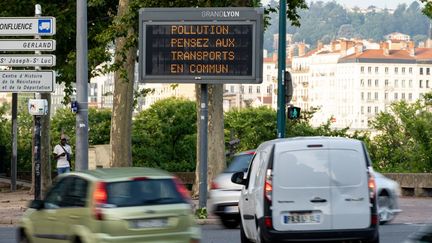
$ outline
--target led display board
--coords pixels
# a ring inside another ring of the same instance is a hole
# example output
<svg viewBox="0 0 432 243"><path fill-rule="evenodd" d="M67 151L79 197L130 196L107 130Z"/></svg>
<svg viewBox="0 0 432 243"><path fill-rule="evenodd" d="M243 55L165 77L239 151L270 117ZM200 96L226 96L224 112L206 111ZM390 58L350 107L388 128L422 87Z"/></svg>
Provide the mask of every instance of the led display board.
<svg viewBox="0 0 432 243"><path fill-rule="evenodd" d="M158 9L152 8L148 9L141 9L140 14L139 77L141 82L152 83L262 83L262 42L263 30L262 26L263 10L258 8L228 8L205 9L195 8Z"/></svg>

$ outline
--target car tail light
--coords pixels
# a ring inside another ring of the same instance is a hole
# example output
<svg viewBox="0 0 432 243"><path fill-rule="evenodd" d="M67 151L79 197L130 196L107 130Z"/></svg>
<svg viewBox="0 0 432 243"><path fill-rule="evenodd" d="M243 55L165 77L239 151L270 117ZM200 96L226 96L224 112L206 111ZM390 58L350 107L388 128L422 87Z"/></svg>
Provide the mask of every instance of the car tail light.
<svg viewBox="0 0 432 243"><path fill-rule="evenodd" d="M264 195L267 200L271 203L272 199L272 171L271 169L267 169L265 182L264 189Z"/></svg>
<svg viewBox="0 0 432 243"><path fill-rule="evenodd" d="M374 178L370 172L368 172L368 184L370 201L371 209L371 225L376 225L379 223L379 219L376 210L377 212L376 201L376 183Z"/></svg>
<svg viewBox="0 0 432 243"><path fill-rule="evenodd" d="M107 203L107 198L106 183L102 182L98 182L96 185L95 192L94 190L93 197L93 214L95 219L98 220L103 220L103 216L101 208L101 204L102 205Z"/></svg>
<svg viewBox="0 0 432 243"><path fill-rule="evenodd" d="M212 190L219 189L220 188L218 184L216 182L212 181L210 189L211 188Z"/></svg>
<svg viewBox="0 0 432 243"><path fill-rule="evenodd" d="M191 203L192 203L192 201L189 190L185 187L182 181L178 178L174 178L175 185L178 192L181 194L182 198Z"/></svg>
<svg viewBox="0 0 432 243"><path fill-rule="evenodd" d="M265 227L270 229L273 228L272 223L272 218L269 216L265 216L264 221L264 225L267 226Z"/></svg>

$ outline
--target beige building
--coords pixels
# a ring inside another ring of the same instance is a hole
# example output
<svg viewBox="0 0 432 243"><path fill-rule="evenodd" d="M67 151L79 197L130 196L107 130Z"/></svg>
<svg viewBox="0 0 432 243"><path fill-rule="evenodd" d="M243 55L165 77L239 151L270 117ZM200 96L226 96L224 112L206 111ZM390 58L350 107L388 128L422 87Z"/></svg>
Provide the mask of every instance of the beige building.
<svg viewBox="0 0 432 243"><path fill-rule="evenodd" d="M395 41L389 40L380 44L359 40L338 40L329 45L311 51L304 56L294 58L292 74L294 82L294 92L293 103L305 109L313 107L321 107L312 120L313 125L317 126L331 119L333 126L339 128L349 127L355 130L368 128L368 122L381 111L385 111L392 102L402 100L413 102L427 92L432 91L432 81L429 77L432 67L432 48L414 48L414 43L410 41Z"/></svg>

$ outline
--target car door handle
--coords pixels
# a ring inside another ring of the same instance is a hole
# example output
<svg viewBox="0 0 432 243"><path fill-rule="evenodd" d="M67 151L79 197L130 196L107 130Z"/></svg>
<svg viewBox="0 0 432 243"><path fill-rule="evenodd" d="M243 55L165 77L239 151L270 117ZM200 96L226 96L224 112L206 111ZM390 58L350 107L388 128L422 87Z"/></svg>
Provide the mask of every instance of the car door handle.
<svg viewBox="0 0 432 243"><path fill-rule="evenodd" d="M80 217L75 215L70 215L69 218L72 219L77 219Z"/></svg>
<svg viewBox="0 0 432 243"><path fill-rule="evenodd" d="M322 198L317 197L311 200L310 201L310 202L315 203L322 203L327 202L327 200Z"/></svg>
<svg viewBox="0 0 432 243"><path fill-rule="evenodd" d="M246 201L248 201L248 198L245 198Z"/></svg>

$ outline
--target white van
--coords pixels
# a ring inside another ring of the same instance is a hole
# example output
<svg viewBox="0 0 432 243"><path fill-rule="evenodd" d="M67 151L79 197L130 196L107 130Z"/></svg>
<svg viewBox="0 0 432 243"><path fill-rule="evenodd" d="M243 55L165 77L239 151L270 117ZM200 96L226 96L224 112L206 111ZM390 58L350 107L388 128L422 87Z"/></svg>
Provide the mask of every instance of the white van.
<svg viewBox="0 0 432 243"><path fill-rule="evenodd" d="M303 242L318 241L356 241L379 243L378 220L375 191L375 183L371 173L371 162L364 144L360 141L352 139L331 137L301 137L297 138L279 139L266 142L259 146L249 168L246 177L242 171L232 175L232 182L244 185L239 202L239 209L241 217L241 242L288 242L299 241Z"/></svg>

